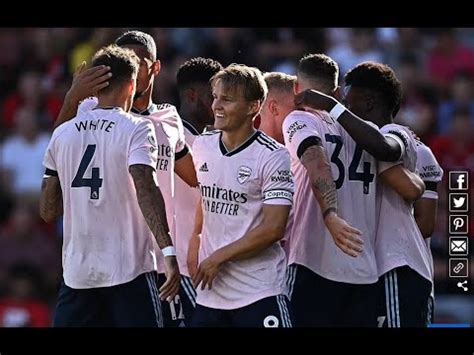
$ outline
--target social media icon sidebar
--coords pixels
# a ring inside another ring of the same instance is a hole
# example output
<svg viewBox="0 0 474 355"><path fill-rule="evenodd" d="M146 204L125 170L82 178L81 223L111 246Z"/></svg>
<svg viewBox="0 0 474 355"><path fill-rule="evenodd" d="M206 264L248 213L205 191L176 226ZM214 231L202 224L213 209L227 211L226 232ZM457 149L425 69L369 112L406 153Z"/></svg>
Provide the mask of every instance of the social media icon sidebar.
<svg viewBox="0 0 474 355"><path fill-rule="evenodd" d="M469 232L469 171L449 171L449 231L451 235L449 238L449 254L451 257L449 260L449 277L457 279L455 285L461 292L467 292L469 288L468 282L469 274L469 239L467 235ZM459 258L459 256L464 256L464 258ZM459 280L460 277L465 280Z"/></svg>

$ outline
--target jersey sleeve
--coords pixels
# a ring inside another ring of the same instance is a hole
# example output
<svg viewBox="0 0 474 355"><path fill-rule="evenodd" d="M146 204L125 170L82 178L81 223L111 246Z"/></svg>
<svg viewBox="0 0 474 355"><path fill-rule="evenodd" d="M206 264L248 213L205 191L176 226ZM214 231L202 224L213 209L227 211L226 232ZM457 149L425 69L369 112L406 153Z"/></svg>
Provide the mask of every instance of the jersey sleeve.
<svg viewBox="0 0 474 355"><path fill-rule="evenodd" d="M401 149L401 155L398 161L392 162L388 162L378 161L378 174L382 173L392 167L400 164L404 164L408 168L410 168L410 162L416 154L415 148L414 144L413 139L409 134L402 126L395 124L388 124L379 129L384 136L392 138L398 143ZM411 168L415 168L413 165Z"/></svg>
<svg viewBox="0 0 474 355"><path fill-rule="evenodd" d="M55 151L54 147L55 137L53 134L53 136L50 140L47 148L44 155L43 161L43 165L44 165L46 169L45 173L45 177L52 176L57 176L57 170L55 158Z"/></svg>
<svg viewBox="0 0 474 355"><path fill-rule="evenodd" d="M262 197L265 204L284 205L292 205L293 201L294 186L293 179L290 167L290 158L288 150L285 147L272 152L264 163L262 169L263 178Z"/></svg>
<svg viewBox="0 0 474 355"><path fill-rule="evenodd" d="M136 164L141 164L150 166L156 169L158 155L156 135L154 127L151 121L147 120L144 120L139 123L131 138L128 161L128 166Z"/></svg>
<svg viewBox="0 0 474 355"><path fill-rule="evenodd" d="M442 180L444 174L443 170L437 161L435 157L430 148L422 143L417 144L417 166L416 170L421 178L425 183L426 188L422 198L430 198L434 199L438 198L437 188L437 184Z"/></svg>
<svg viewBox="0 0 474 355"><path fill-rule="evenodd" d="M178 160L183 157L189 152L189 148L186 143L184 129L182 119L179 115L177 111L176 114L176 125L178 133L178 135L176 145L175 156L175 160Z"/></svg>
<svg viewBox="0 0 474 355"><path fill-rule="evenodd" d="M314 121L319 118L314 114L303 111L292 111L285 119L282 126L285 145L292 159L299 159L306 148L317 143L322 139L320 131Z"/></svg>

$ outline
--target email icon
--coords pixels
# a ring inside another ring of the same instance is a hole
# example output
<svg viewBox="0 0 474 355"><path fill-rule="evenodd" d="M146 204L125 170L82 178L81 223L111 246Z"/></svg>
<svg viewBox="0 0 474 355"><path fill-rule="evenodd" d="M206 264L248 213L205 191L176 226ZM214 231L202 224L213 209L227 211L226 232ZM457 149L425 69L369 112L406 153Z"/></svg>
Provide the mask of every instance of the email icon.
<svg viewBox="0 0 474 355"><path fill-rule="evenodd" d="M466 237L450 237L449 240L449 254L455 256L459 255L463 255L467 256L468 254L468 238Z"/></svg>

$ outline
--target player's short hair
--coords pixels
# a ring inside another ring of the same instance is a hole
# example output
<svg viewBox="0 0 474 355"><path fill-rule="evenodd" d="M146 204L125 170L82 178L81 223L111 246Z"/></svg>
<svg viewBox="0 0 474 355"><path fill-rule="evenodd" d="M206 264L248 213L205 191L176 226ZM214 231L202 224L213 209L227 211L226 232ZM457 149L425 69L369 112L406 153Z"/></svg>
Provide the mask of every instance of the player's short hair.
<svg viewBox="0 0 474 355"><path fill-rule="evenodd" d="M323 86L325 91L332 92L338 87L339 66L332 58L324 54L308 54L300 59L297 70L298 77L305 79Z"/></svg>
<svg viewBox="0 0 474 355"><path fill-rule="evenodd" d="M199 83L208 84L211 78L218 72L224 68L218 61L208 58L196 57L185 61L179 68L176 75L177 83L178 90L180 91L187 88L193 84Z"/></svg>
<svg viewBox="0 0 474 355"><path fill-rule="evenodd" d="M349 71L345 76L345 85L355 88L360 88L369 90L374 97L378 98L387 110L393 113L393 117L399 110L402 97L402 89L401 84L393 70L387 65L374 62L368 61L359 64Z"/></svg>
<svg viewBox="0 0 474 355"><path fill-rule="evenodd" d="M107 46L100 49L95 53L92 59L92 66L98 66L102 65L109 66L112 76L108 79L109 85L99 91L104 92L104 93L115 89L122 85L124 81L127 81L136 78L139 68L140 60L133 50L120 47L114 44Z"/></svg>
<svg viewBox="0 0 474 355"><path fill-rule="evenodd" d="M264 74L264 78L268 88L268 93L272 92L277 91L285 93L293 93L294 84L297 80L296 76L287 74L280 72L268 72Z"/></svg>
<svg viewBox="0 0 474 355"><path fill-rule="evenodd" d="M115 44L121 47L127 45L137 45L141 46L145 48L149 54L152 60L154 61L159 58L159 54L157 46L152 36L144 32L136 30L132 30L124 33L116 39Z"/></svg>
<svg viewBox="0 0 474 355"><path fill-rule="evenodd" d="M212 88L219 79L226 89L235 90L243 90L244 98L248 101L253 101L257 100L262 103L265 99L268 92L267 85L261 72L257 67L250 67L245 65L233 63L215 74L211 79Z"/></svg>

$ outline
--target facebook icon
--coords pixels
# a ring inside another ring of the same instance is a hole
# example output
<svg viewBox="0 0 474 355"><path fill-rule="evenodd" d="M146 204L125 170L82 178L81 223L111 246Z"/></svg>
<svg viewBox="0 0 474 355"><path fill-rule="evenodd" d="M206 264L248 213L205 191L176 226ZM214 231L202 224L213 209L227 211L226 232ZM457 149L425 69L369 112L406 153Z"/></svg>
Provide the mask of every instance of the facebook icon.
<svg viewBox="0 0 474 355"><path fill-rule="evenodd" d="M469 175L468 171L450 171L449 174L449 186L450 190L468 190L469 180Z"/></svg>

